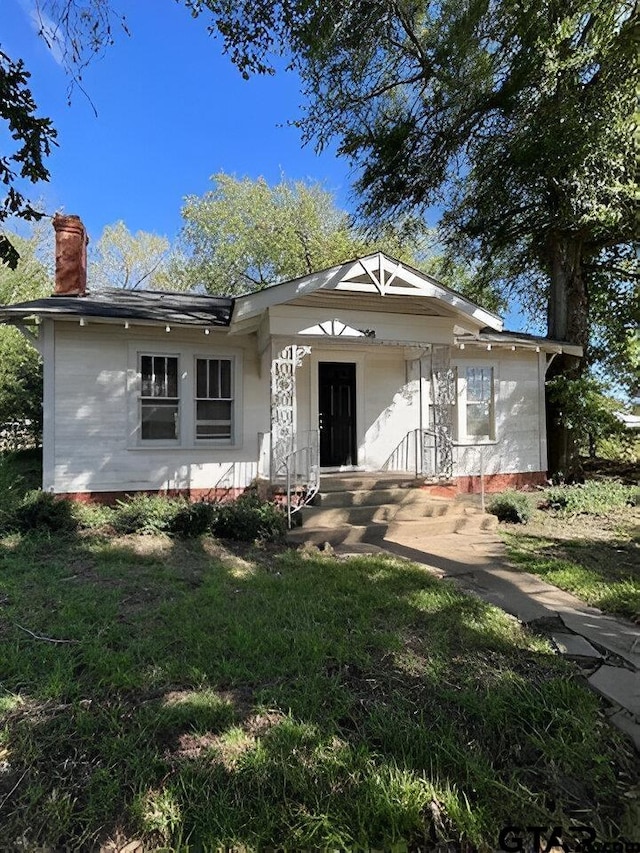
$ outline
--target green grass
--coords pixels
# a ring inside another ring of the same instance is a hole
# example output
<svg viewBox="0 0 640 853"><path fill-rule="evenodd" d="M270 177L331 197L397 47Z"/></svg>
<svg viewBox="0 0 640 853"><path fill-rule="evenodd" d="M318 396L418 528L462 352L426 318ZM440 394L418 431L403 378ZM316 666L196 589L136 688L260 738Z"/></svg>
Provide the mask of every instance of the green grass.
<svg viewBox="0 0 640 853"><path fill-rule="evenodd" d="M590 483L583 487L565 487L544 491L544 498L561 497L559 509L546 508L535 512L525 528L510 525L502 531L511 561L525 570L538 575L557 587L572 593L585 602L608 613L640 621L640 508L624 503L633 491L615 482Z"/></svg>
<svg viewBox="0 0 640 853"><path fill-rule="evenodd" d="M640 616L640 568L624 559L624 555L634 556L630 547L611 548L610 561L599 561L593 547L601 552L602 548L587 540L558 543L540 536L512 533L507 536L510 559L525 570L541 577L557 587L572 593L585 602L613 615L636 619Z"/></svg>
<svg viewBox="0 0 640 853"><path fill-rule="evenodd" d="M632 831L624 792L637 782L637 768L627 743L607 724L595 695L583 689L574 669L554 657L549 646L501 612L434 580L422 567L387 557L339 559L270 549L230 553L210 538L181 543L161 536L109 539L87 532L79 535L12 535L0 540L0 679L0 847L89 849L106 841L142 840L150 848L222 847L371 848L413 849L437 840L466 840L485 850L494 846L505 823L572 825L571 810L583 809L578 823L593 823L603 839Z"/></svg>

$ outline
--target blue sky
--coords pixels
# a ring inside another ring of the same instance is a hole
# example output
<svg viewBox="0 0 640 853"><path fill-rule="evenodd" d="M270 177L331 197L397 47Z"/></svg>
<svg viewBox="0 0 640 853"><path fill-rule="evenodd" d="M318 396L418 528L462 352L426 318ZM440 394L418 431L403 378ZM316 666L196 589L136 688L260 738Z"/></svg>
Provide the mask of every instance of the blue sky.
<svg viewBox="0 0 640 853"><path fill-rule="evenodd" d="M175 237L180 227L180 208L184 195L205 193L211 175L219 171L255 178L263 175L270 183L278 181L283 171L288 178L318 180L334 193L340 207L351 208L348 166L329 151L318 157L311 146L302 148L299 132L286 124L300 114L300 95L296 75L282 71L275 76L244 80L222 52L221 42L207 34L205 18L194 20L182 4L171 0L113 0L112 5L125 15L131 35L116 31L116 43L86 69L82 82L98 113L97 118L89 101L77 88L67 105L68 78L52 53L36 33L29 14L32 0L2 0L3 12L0 43L11 58L21 57L32 74L31 87L40 113L54 119L59 145L47 162L52 178L36 190L49 213L59 209L82 216L92 238L98 238L104 226L122 218L133 232L140 229Z"/></svg>

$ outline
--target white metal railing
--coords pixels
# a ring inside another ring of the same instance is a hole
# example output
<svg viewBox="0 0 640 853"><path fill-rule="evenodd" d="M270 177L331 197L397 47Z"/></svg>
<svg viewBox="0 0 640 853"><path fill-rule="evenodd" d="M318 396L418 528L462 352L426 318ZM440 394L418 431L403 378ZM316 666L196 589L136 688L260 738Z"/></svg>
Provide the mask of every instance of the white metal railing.
<svg viewBox="0 0 640 853"><path fill-rule="evenodd" d="M384 464L383 470L396 471L414 471L416 477L447 479L451 477L452 466L449 462L451 455L451 436L443 429L417 428L408 432L397 446Z"/></svg>
<svg viewBox="0 0 640 853"><path fill-rule="evenodd" d="M272 474L271 481L275 484L279 482L284 485L288 527L291 528L293 515L311 502L320 489L319 441L319 430L310 430L298 433L295 438L297 446L284 456L280 462L277 469Z"/></svg>

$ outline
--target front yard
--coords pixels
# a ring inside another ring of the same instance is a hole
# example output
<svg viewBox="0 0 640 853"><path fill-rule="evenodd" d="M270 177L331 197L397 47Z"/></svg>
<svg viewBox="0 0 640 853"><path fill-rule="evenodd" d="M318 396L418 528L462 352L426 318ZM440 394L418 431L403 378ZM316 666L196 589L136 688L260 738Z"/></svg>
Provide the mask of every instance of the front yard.
<svg viewBox="0 0 640 853"><path fill-rule="evenodd" d="M458 593L415 564L384 557L340 559L273 548L227 548L209 536L187 542L162 536L108 537L95 531L65 534L12 534L0 539L0 712L0 846L27 850L37 847L88 849L110 842L142 841L148 849L239 847L424 849L438 842L466 841L483 850L496 849L503 826L593 826L602 840L638 837L639 766L630 746L607 722L597 697L583 687L579 670L555 657L549 645L500 611Z"/></svg>
<svg viewBox="0 0 640 853"><path fill-rule="evenodd" d="M598 514L536 511L525 527L517 525L501 525L511 561L525 570L538 575L550 583L575 595L587 603L607 613L640 622L640 506L624 506Z"/></svg>

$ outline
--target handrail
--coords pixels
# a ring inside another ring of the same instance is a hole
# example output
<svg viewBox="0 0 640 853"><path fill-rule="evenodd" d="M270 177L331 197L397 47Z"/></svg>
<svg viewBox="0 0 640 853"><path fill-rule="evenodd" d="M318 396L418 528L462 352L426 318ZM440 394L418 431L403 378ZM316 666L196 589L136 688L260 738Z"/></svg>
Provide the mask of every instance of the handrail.
<svg viewBox="0 0 640 853"><path fill-rule="evenodd" d="M319 443L319 430L312 430L307 433L309 441L306 445L292 450L284 456L278 468L274 473L274 481L283 476L285 480L287 519L288 528L291 529L293 515L311 502L320 489Z"/></svg>
<svg viewBox="0 0 640 853"><path fill-rule="evenodd" d="M384 464L383 470L399 470L414 471L416 477L447 479L451 477L451 459L452 441L451 436L445 429L438 427L433 428L419 427L407 432ZM400 469L399 465L405 466Z"/></svg>

